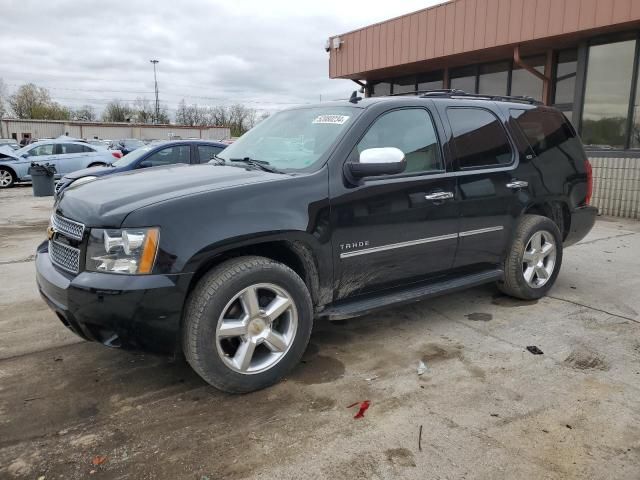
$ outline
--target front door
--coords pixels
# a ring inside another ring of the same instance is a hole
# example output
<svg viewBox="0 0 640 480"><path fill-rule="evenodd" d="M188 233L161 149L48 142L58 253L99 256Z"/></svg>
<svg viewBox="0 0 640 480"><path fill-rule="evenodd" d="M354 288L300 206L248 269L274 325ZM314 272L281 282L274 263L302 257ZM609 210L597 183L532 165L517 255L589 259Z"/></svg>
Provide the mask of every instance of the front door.
<svg viewBox="0 0 640 480"><path fill-rule="evenodd" d="M26 152L26 155L20 158L18 162L22 166L21 170L28 172L29 165L33 162L44 164L52 164L57 168L55 150L55 144L51 143L39 143ZM25 179L29 179L32 177L28 174L23 177Z"/></svg>
<svg viewBox="0 0 640 480"><path fill-rule="evenodd" d="M333 237L335 283L334 298L338 299L415 282L451 268L456 252L458 227L457 223L458 209L455 199L455 178L447 174L432 113L428 109L415 107L389 111L377 117L349 155L348 161L358 161L360 152L368 148L395 147L404 152L407 163L405 172L398 175L365 179L358 185L351 185L332 193L331 217Z"/></svg>

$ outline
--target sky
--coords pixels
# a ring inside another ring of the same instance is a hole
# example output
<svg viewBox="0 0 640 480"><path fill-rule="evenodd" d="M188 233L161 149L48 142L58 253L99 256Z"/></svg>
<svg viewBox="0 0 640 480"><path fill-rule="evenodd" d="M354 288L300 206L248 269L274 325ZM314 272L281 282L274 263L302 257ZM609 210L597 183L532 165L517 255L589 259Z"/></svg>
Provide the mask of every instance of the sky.
<svg viewBox="0 0 640 480"><path fill-rule="evenodd" d="M112 0L108 1L76 0L0 0L0 74L10 93L23 83L31 82L49 89L54 100L73 108L89 103L99 112L113 98L131 102L138 97L153 98L153 69L150 59L157 59L160 100L173 113L183 97L188 104L211 105L245 104L258 110L272 111L300 104L348 97L357 86L348 80L330 80L328 76L328 54L323 48L328 37L440 3L442 0L363 1L359 0L229 0L225 1L211 0Z"/></svg>

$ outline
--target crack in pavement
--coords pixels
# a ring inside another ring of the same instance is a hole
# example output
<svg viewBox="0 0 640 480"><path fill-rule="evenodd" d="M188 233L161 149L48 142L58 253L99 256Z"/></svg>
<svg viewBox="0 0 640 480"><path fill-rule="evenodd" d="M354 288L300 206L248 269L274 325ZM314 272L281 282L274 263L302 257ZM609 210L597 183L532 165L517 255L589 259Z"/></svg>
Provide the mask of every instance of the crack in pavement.
<svg viewBox="0 0 640 480"><path fill-rule="evenodd" d="M631 232L627 233L600 238L584 242L580 242L574 246L578 246L592 244L600 241L613 239L623 237L634 235L638 235L638 232Z"/></svg>
<svg viewBox="0 0 640 480"><path fill-rule="evenodd" d="M33 262L35 259L35 255L31 255L27 257L22 259L17 260L1 261L0 260L0 265L7 265L20 263L24 263Z"/></svg>
<svg viewBox="0 0 640 480"><path fill-rule="evenodd" d="M607 311L608 310L601 309L584 304L571 300L553 296L547 294L546 297L556 300L566 302L578 306L609 315L636 323L640 324L640 320Z"/></svg>

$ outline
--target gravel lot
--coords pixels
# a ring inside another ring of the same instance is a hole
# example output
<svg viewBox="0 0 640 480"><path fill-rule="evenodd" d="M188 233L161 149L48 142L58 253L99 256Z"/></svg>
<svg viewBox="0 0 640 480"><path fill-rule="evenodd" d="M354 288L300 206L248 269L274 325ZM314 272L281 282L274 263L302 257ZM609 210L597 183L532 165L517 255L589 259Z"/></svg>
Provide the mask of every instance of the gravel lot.
<svg viewBox="0 0 640 480"><path fill-rule="evenodd" d="M44 237L52 199L33 199L30 187L18 187L0 194L0 478L192 479L291 478L455 479L584 478L640 479L640 222L601 218L587 239L566 251L562 272L550 296L536 302L523 302L500 296L492 285L336 324L318 322L304 361L287 380L267 390L242 396L224 395L203 383L182 360L118 351L81 341L66 330L37 295L32 252ZM372 402L363 419L353 419L356 409L346 406L365 400ZM536 344L545 354L532 356L524 347ZM423 376L416 373L420 359L428 366Z"/></svg>

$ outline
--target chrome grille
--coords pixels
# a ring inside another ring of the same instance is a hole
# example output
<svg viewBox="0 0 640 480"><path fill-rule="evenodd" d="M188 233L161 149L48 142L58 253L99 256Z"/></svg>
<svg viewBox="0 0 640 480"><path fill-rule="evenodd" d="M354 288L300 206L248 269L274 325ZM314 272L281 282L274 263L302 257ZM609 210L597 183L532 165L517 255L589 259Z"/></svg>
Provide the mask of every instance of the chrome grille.
<svg viewBox="0 0 640 480"><path fill-rule="evenodd" d="M85 228L85 226L81 223L73 221L56 214L54 214L51 219L51 223L54 230L66 236L76 240L82 240Z"/></svg>
<svg viewBox="0 0 640 480"><path fill-rule="evenodd" d="M63 185L63 183L62 181L58 181L55 185L55 191L56 195L61 189Z"/></svg>
<svg viewBox="0 0 640 480"><path fill-rule="evenodd" d="M49 254L53 263L59 267L71 273L78 273L80 265L80 250L55 241L49 241Z"/></svg>

